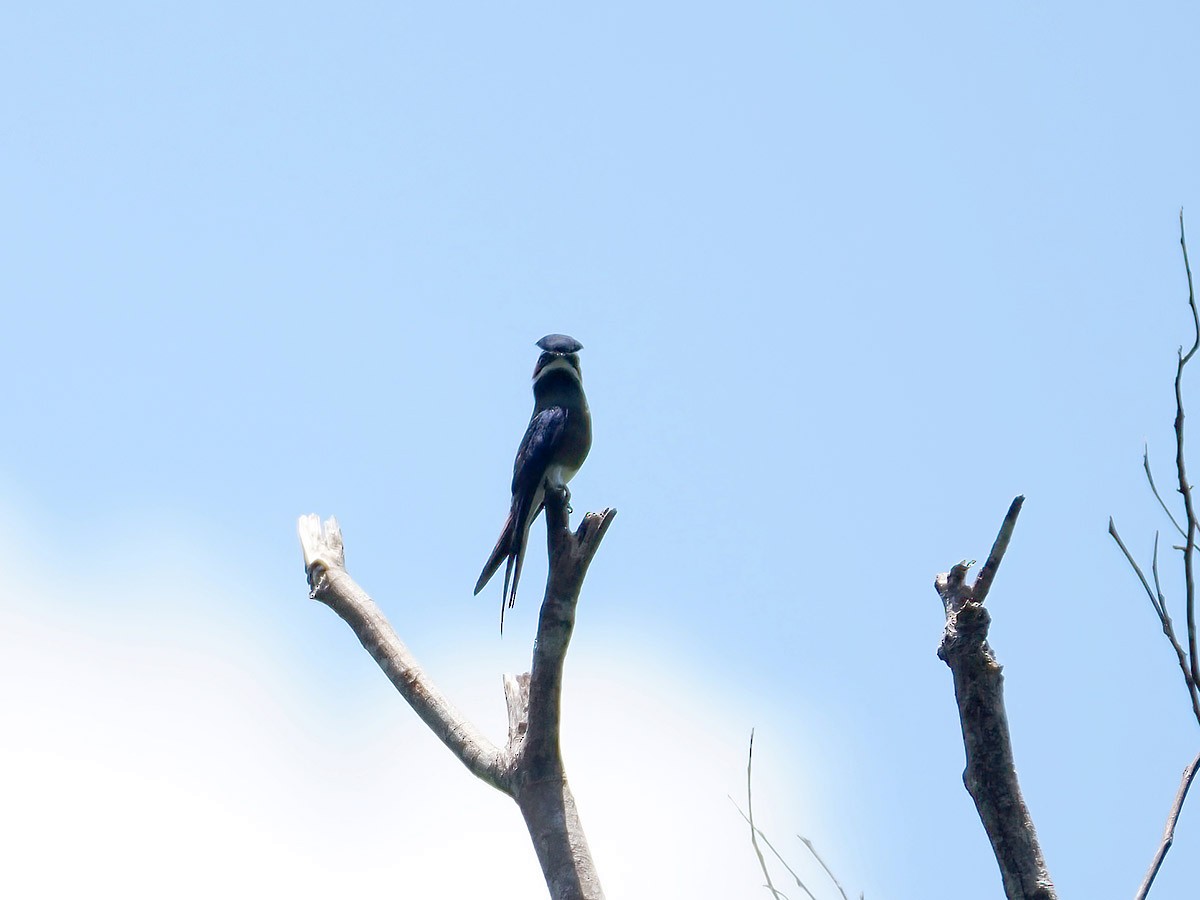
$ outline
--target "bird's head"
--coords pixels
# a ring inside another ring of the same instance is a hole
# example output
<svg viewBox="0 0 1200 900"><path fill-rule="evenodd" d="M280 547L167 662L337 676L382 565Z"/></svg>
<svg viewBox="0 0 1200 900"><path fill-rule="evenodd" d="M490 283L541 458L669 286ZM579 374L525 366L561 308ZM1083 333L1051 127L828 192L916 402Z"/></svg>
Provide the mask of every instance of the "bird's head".
<svg viewBox="0 0 1200 900"><path fill-rule="evenodd" d="M581 368L578 352L584 346L572 337L562 334L549 334L538 341L537 345L543 351L539 357L533 373L534 384L554 371L567 371L576 381L582 382Z"/></svg>

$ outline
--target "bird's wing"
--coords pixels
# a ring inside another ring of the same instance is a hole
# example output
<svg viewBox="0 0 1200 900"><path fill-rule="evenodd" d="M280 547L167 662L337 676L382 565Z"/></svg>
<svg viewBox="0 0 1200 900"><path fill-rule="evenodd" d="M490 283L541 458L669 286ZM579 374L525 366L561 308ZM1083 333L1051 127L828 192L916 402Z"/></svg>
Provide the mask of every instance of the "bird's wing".
<svg viewBox="0 0 1200 900"><path fill-rule="evenodd" d="M513 543L505 581L505 592L509 608L513 606L523 565L530 525L541 509L539 489L547 469L555 456L564 432L568 414L566 408L552 407L537 413L533 416L518 450L514 464L512 517L513 525ZM511 590L508 582L511 570Z"/></svg>
<svg viewBox="0 0 1200 900"><path fill-rule="evenodd" d="M500 536L475 586L474 593L478 594L500 567L501 563L507 561L505 584L503 599L508 600L515 598L516 582L519 578L524 554L524 545L529 525L541 508L534 508L533 500L565 427L568 412L560 407L552 407L537 413L533 416L517 452L514 468L511 509Z"/></svg>
<svg viewBox="0 0 1200 900"><path fill-rule="evenodd" d="M512 486L514 505L518 497L526 496L531 498L544 477L547 468L553 459L564 433L569 411L561 407L551 407L534 414L520 445L515 459Z"/></svg>

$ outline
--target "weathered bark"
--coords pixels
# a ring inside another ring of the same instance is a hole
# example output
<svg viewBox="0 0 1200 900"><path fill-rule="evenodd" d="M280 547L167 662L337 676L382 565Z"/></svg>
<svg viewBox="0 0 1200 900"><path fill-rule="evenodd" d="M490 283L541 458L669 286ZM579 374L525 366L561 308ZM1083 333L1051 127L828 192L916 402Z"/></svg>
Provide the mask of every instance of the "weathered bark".
<svg viewBox="0 0 1200 900"><path fill-rule="evenodd" d="M427 725L474 775L506 793L507 761L503 752L478 731L440 692L428 678L406 646L395 633L377 605L342 568L326 568L314 585L312 596L326 604L347 622L358 638L406 701Z"/></svg>
<svg viewBox="0 0 1200 900"><path fill-rule="evenodd" d="M343 618L413 710L474 775L512 797L523 815L553 900L603 900L603 894L565 773L561 755L560 732L563 665L575 622L575 613L585 573L617 511L608 509L599 514L587 513L576 533L569 532L567 494L548 490L545 500L549 550L549 575L534 648L531 673L504 679L509 715L508 745L502 750L486 739L433 685L371 598L346 573L341 535L335 518L322 525L316 515L300 517L299 530L312 597L326 604Z"/></svg>
<svg viewBox="0 0 1200 900"><path fill-rule="evenodd" d="M574 799L560 766L559 771L543 780L522 781L516 789L515 798L529 831L551 897L584 900L603 900L604 895L579 818Z"/></svg>
<svg viewBox="0 0 1200 900"><path fill-rule="evenodd" d="M574 628L577 603L586 571L616 511L607 510L599 515L588 514L575 534L570 533L565 495L545 495L550 573L541 609L527 692L520 693L520 699L527 699L524 738L514 749L511 789L525 820L552 897L601 900L603 895L565 773L561 755L560 736L562 680L565 657ZM514 719L510 692L510 722Z"/></svg>
<svg viewBox="0 0 1200 900"><path fill-rule="evenodd" d="M1038 842L1034 825L1019 788L1004 702L1002 670L986 640L991 617L983 604L1008 545L1024 497L1014 499L989 557L973 586L964 580L971 563L963 562L936 578L935 586L945 606L946 624L938 655L951 668L966 753L965 786L973 799L1000 868L1007 900L1055 900L1056 894Z"/></svg>

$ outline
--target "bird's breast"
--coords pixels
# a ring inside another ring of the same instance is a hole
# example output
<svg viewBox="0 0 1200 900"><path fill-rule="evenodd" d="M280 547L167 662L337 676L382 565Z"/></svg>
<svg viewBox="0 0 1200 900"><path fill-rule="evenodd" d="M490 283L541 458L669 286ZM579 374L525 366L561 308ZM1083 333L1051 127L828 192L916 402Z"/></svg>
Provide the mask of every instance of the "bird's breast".
<svg viewBox="0 0 1200 900"><path fill-rule="evenodd" d="M557 488L563 488L579 470L579 466L570 466L562 464L556 464L548 467L546 473L546 480L553 486Z"/></svg>

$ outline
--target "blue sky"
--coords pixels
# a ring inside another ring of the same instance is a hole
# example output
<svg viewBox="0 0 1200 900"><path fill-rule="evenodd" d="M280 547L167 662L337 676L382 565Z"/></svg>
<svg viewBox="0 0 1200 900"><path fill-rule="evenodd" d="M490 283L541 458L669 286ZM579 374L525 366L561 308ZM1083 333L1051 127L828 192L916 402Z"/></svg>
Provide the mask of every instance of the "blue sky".
<svg viewBox="0 0 1200 900"><path fill-rule="evenodd" d="M1176 214L1200 208L1196 8L1187 4L669 4L547 5L49 4L7 10L1 34L0 286L6 299L7 439L0 448L0 531L8 548L3 677L15 864L0 875L31 896L61 896L71 875L43 880L52 861L77 859L130 896L155 896L183 867L197 896L223 883L289 885L295 897L347 886L446 895L444 867L480 860L455 886L535 896L540 881L517 815L429 740L342 623L306 597L294 524L299 513L337 514L345 531L350 569L437 678L494 733L504 728L500 673L525 669L544 559L540 526L510 631L495 633L499 592L469 593L504 518L512 457L529 412L535 339L557 330L580 338L596 443L573 487L575 509L621 510L588 579L567 673L567 764L610 895L756 896L756 865L725 794L740 789L745 736L757 727L763 823L785 844L797 830L816 841L849 888L889 898L996 895L997 870L961 781L962 753L948 670L934 656L943 618L932 577L963 557L984 557L1013 495L1029 498L990 600L1023 786L1062 895L1126 896L1138 885L1197 735L1176 668L1146 600L1105 532L1109 514L1143 561L1163 524L1139 467L1144 440L1170 483L1173 353L1190 335ZM1187 807L1158 894L1187 897L1200 877L1200 827ZM130 840L153 848L163 872L108 871ZM1176 611L1182 576L1163 562Z"/></svg>

